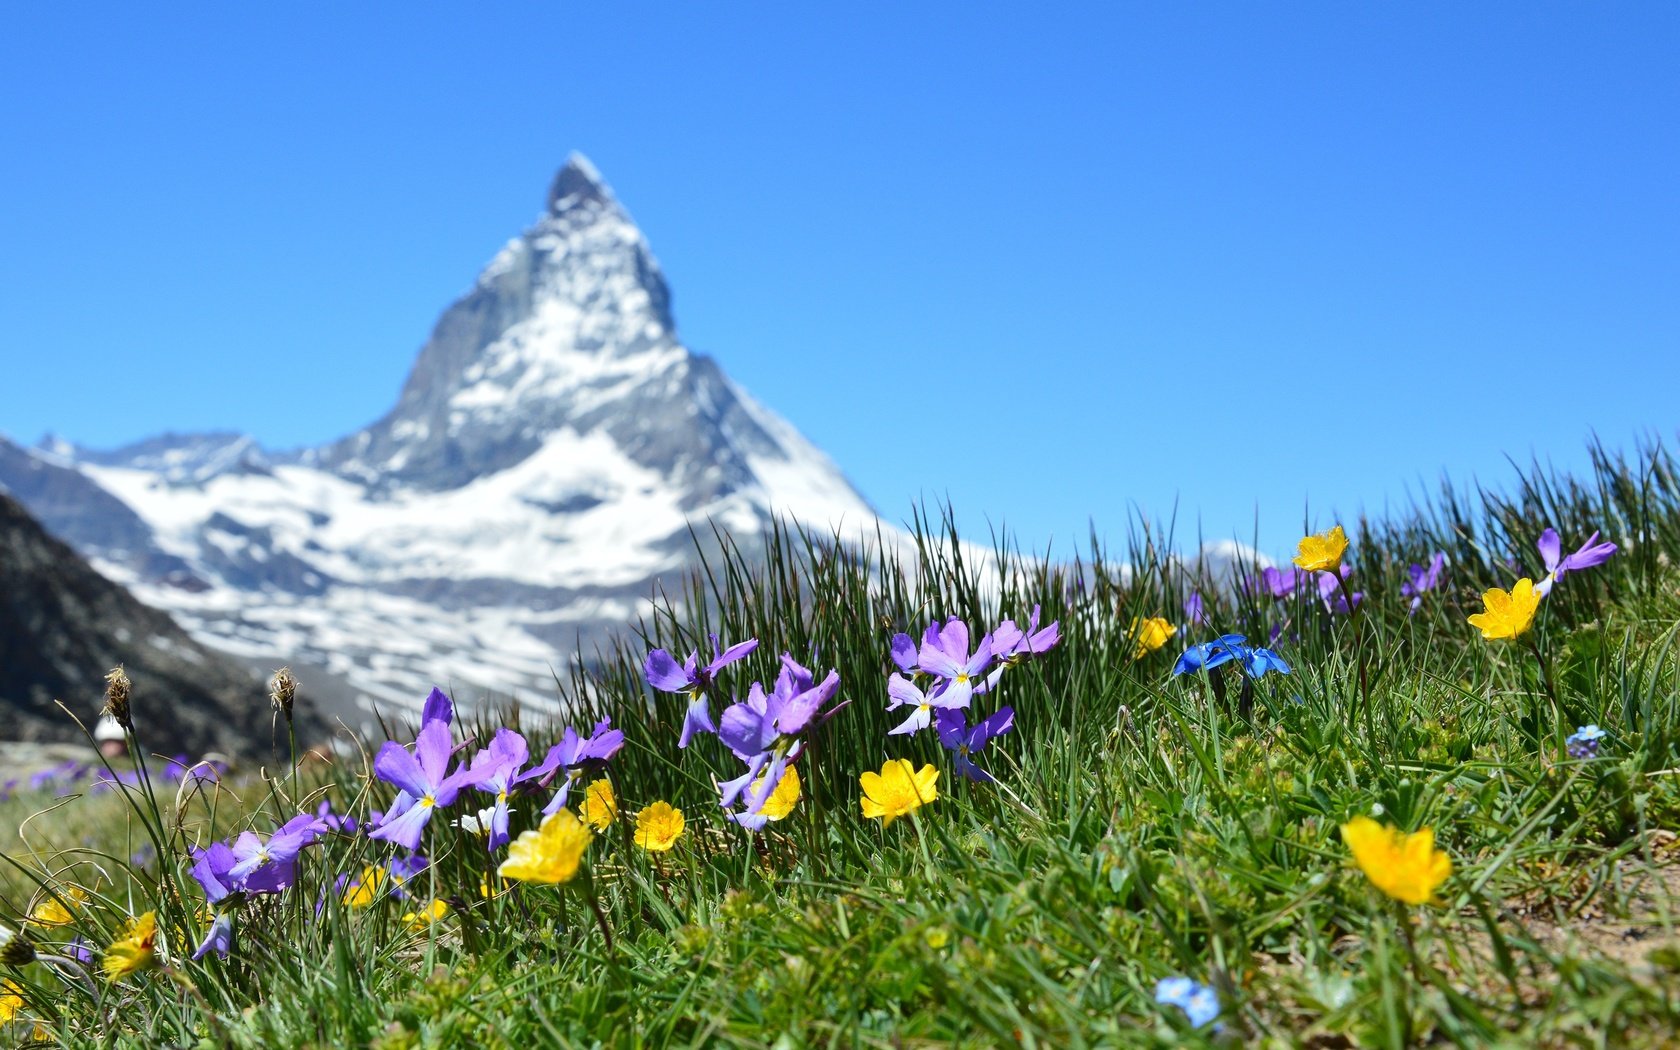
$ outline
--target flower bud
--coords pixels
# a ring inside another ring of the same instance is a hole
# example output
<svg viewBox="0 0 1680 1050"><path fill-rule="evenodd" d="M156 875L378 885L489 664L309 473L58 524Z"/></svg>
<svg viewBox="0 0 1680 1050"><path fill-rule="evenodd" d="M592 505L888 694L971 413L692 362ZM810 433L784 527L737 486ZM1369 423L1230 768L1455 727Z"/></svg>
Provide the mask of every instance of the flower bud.
<svg viewBox="0 0 1680 1050"><path fill-rule="evenodd" d="M34 947L26 932L12 929L4 925L0 925L0 963L16 967L21 967L35 960L36 955Z"/></svg>

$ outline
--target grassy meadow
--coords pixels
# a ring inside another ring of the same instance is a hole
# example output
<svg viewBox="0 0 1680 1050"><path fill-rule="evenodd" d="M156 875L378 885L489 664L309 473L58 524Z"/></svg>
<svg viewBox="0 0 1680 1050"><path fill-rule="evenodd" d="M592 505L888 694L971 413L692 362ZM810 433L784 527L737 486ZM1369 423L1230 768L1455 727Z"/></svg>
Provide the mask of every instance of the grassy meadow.
<svg viewBox="0 0 1680 1050"><path fill-rule="evenodd" d="M398 810L398 785L376 771L379 738L324 761L183 779L165 772L103 790L16 787L0 806L0 924L38 959L2 967L4 1040L47 1045L212 1047L855 1046L1674 1046L1680 1024L1680 688L1680 466L1656 445L1625 456L1595 449L1592 475L1571 478L1533 467L1503 493L1444 488L1428 505L1388 520L1347 520L1346 586L1324 595L1313 576L1280 597L1258 581L1210 580L1168 553L1196 540L1139 525L1127 549L1039 559L1000 540L982 557L940 516L917 521L915 546L860 549L789 530L770 535L768 559L749 558L730 543L630 641L555 684L580 734L607 717L625 738L608 762L582 766L565 810L577 813L598 779L611 783L617 819L595 806L580 864L559 882L503 878L500 869L566 776L509 791L512 845L490 850L471 820L494 793L467 787L420 832L424 868L387 870L407 850L368 835L372 812ZM784 652L840 689L798 736L799 799L786 816L752 832L726 819L716 786L747 768L715 734L676 746L690 697L648 688L648 650L711 657L710 635L760 646L716 673L711 714L776 679ZM963 779L935 729L891 736L908 711L887 709L894 637L961 618L976 641L1008 619L1024 627L1036 606L1060 641L1013 664L967 708L973 720L1011 706L1014 728L971 756L996 782ZM315 832L277 893L248 889L211 903L192 852L251 830L261 836L322 805L358 827ZM1408 833L1429 829L1452 870L1419 904L1393 898L1354 859L1341 828L1360 815ZM1571 552L1596 530L1620 548L1604 563L1563 575L1519 637L1487 641L1466 619L1483 611L1483 591L1547 575L1535 541L1550 526ZM534 765L564 728L518 709L462 714L450 727L455 770L507 727L524 735ZM899 758L937 770L936 795L890 821L864 816L861 776ZM1290 667L1251 677L1240 660L1174 675L1185 649L1235 631ZM683 811L683 828L667 851L637 843L636 813L661 800ZM1193 980L1216 1018L1157 998L1163 979ZM148 708L169 702L133 682L134 747L145 751ZM1439 552L1445 568L1416 605L1402 587ZM219 920L229 949L191 957ZM269 734L270 704L255 696L251 731ZM153 913L155 937L129 936L132 919ZM1586 725L1604 729L1592 749L1570 744ZM416 740L408 724L388 729L399 745Z"/></svg>

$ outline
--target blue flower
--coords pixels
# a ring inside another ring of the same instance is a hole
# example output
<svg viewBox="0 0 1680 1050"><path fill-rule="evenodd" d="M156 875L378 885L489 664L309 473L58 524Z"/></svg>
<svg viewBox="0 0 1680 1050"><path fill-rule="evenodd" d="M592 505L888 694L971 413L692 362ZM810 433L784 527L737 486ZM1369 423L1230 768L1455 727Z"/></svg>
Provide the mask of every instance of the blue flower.
<svg viewBox="0 0 1680 1050"><path fill-rule="evenodd" d="M1210 670L1234 660L1238 660L1246 676L1253 679L1262 678L1273 670L1289 675L1292 670L1279 654L1270 649L1246 644L1245 636L1238 634L1226 634L1212 641L1193 645L1183 653L1171 672L1176 676L1201 670Z"/></svg>
<svg viewBox="0 0 1680 1050"><path fill-rule="evenodd" d="M1216 1020L1221 1012L1221 1005L1214 989L1183 976L1160 979L1156 987L1155 998L1158 1004L1176 1006L1184 1011L1193 1027L1200 1028Z"/></svg>
<svg viewBox="0 0 1680 1050"><path fill-rule="evenodd" d="M1605 732L1595 724L1577 728L1566 740L1567 752L1571 758L1582 760L1597 758L1601 740L1606 736Z"/></svg>

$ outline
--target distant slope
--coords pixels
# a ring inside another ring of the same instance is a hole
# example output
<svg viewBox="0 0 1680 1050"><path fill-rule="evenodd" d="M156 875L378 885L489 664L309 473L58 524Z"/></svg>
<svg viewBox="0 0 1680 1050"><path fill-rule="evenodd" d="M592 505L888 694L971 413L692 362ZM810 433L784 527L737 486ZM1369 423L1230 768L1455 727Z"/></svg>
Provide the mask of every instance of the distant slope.
<svg viewBox="0 0 1680 1050"><path fill-rule="evenodd" d="M91 727L103 701L103 673L120 663L134 681L133 712L141 744L156 753L223 751L236 754L266 751L271 713L262 680L193 640L164 613L143 605L121 587L98 574L68 546L48 535L15 500L0 492L0 740L81 740L80 732L54 701L61 700ZM299 711L303 739L314 739L322 729L307 707Z"/></svg>

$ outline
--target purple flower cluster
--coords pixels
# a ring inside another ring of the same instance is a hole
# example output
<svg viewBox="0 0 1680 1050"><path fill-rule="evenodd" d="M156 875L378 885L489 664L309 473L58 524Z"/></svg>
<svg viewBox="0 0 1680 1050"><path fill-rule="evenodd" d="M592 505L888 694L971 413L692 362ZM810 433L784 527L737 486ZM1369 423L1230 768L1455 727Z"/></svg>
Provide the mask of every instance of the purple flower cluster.
<svg viewBox="0 0 1680 1050"><path fill-rule="evenodd" d="M1410 599L1408 615L1415 615L1422 605L1423 595L1436 589L1443 580L1446 559L1445 552L1436 552L1427 567L1417 564L1410 565L1408 571L1408 580L1401 586L1401 596Z"/></svg>
<svg viewBox="0 0 1680 1050"><path fill-rule="evenodd" d="M1013 730L1014 710L1006 705L971 725L967 716L975 697L992 693L1006 670L1048 652L1060 642L1059 621L1040 629L1041 608L1035 606L1025 628L1008 619L970 648L970 626L959 618L929 622L919 644L909 634L899 633L891 640L890 657L898 669L887 681L888 711L908 706L912 711L889 735L911 735L933 724L941 744L952 756L953 767L963 776L979 783L995 779L972 760L991 740Z"/></svg>

